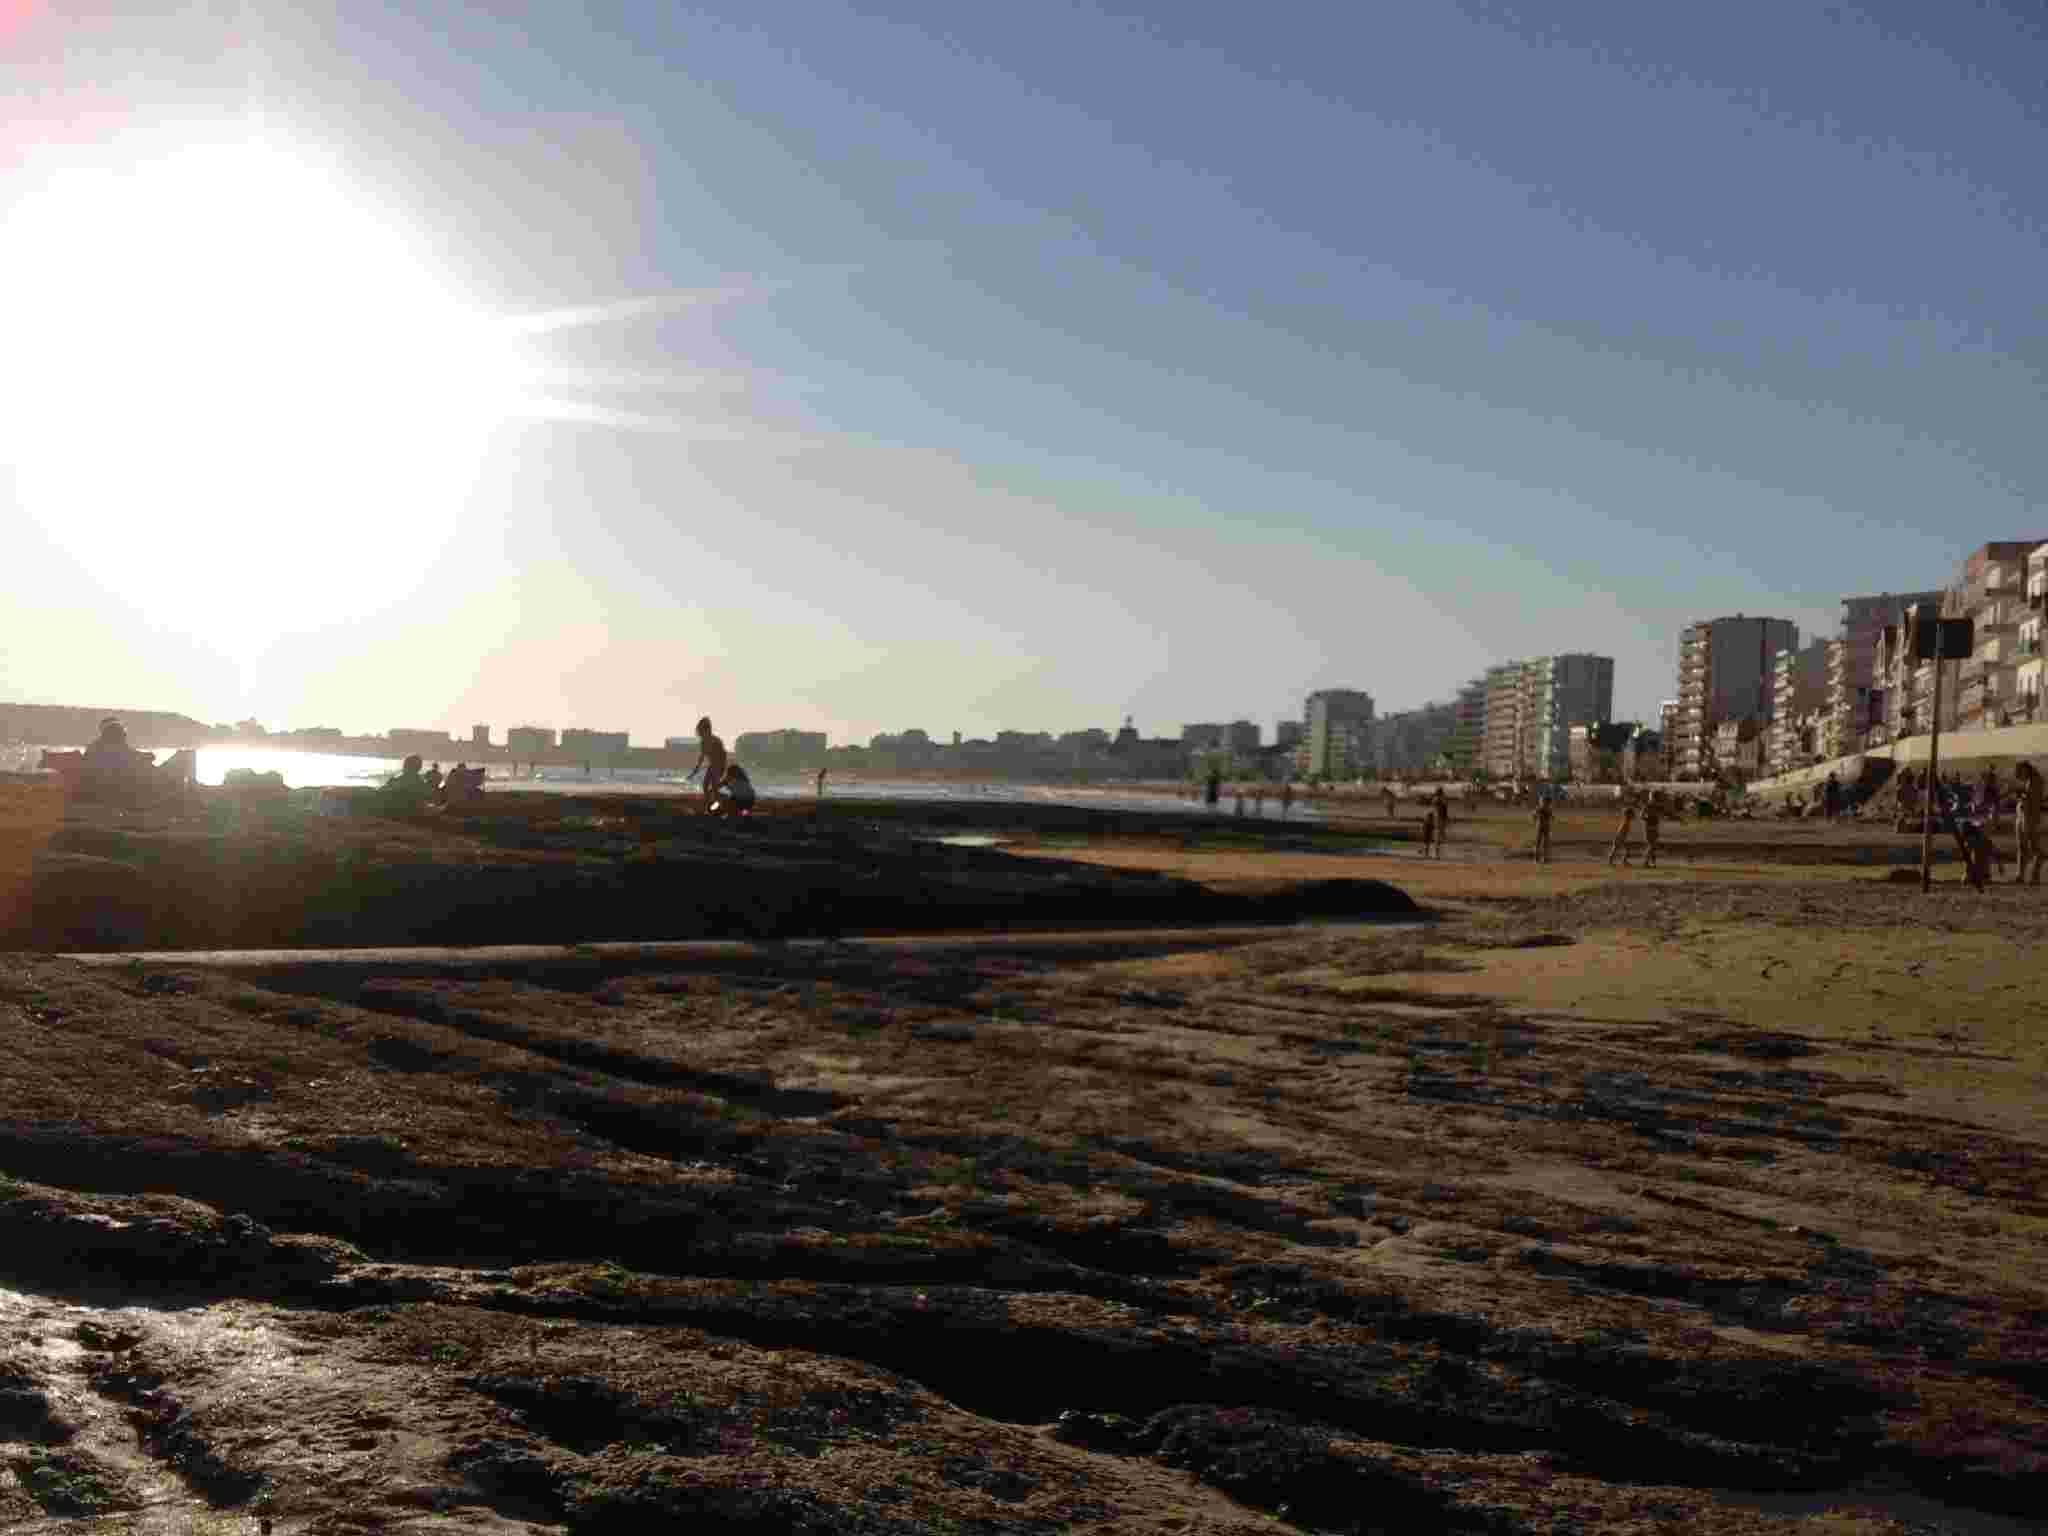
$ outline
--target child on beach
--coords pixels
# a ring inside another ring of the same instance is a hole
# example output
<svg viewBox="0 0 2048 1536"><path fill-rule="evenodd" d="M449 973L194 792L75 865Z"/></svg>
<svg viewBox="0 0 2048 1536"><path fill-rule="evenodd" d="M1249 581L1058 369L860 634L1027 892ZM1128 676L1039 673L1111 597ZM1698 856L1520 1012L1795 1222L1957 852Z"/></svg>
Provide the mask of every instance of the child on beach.
<svg viewBox="0 0 2048 1536"><path fill-rule="evenodd" d="M696 729L700 744L700 757L686 778L694 778L701 769L704 773L702 789L707 813L716 804L728 764L727 750L721 739L715 734L709 717L703 717L697 722Z"/></svg>
<svg viewBox="0 0 2048 1536"><path fill-rule="evenodd" d="M1628 866L1631 848L1630 840L1637 812L1637 806L1633 797L1625 797L1622 802L1622 819L1617 829L1608 858L1611 867L1618 860L1624 868Z"/></svg>
<svg viewBox="0 0 2048 1536"><path fill-rule="evenodd" d="M1551 843L1553 812L1553 803L1547 795L1538 797L1533 814L1535 829L1535 846L1534 857L1536 862L1547 863L1551 861Z"/></svg>
<svg viewBox="0 0 2048 1536"><path fill-rule="evenodd" d="M1659 795L1652 790L1643 809L1643 824L1646 846L1644 868L1656 866L1660 837L1660 826L1663 813Z"/></svg>

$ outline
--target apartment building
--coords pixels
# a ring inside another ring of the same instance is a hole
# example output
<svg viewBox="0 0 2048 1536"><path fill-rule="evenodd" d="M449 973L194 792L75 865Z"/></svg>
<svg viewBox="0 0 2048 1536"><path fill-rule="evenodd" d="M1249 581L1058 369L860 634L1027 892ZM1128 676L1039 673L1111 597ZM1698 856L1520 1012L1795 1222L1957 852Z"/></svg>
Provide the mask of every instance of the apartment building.
<svg viewBox="0 0 2048 1536"><path fill-rule="evenodd" d="M2025 590L2032 556L2048 539L1989 542L1966 558L1947 607L1954 616L1968 616L1974 623L1973 653L1959 663L1953 675L1955 698L1953 717L1956 729L1991 728L2011 722L2018 702L2019 632L2031 611Z"/></svg>
<svg viewBox="0 0 2048 1536"><path fill-rule="evenodd" d="M1381 778L1415 776L1435 772L1457 726L1457 705L1449 701L1424 705L1418 709L1398 712L1376 719L1373 732L1372 761Z"/></svg>
<svg viewBox="0 0 2048 1536"><path fill-rule="evenodd" d="M1798 626L1789 620L1737 615L1696 622L1682 630L1679 639L1678 700L1665 741L1670 770L1681 780L1707 777L1716 759L1716 731L1724 721L1745 719L1768 720L1772 707L1772 663L1777 651L1799 649Z"/></svg>
<svg viewBox="0 0 2048 1536"><path fill-rule="evenodd" d="M1587 653L1565 653L1536 660L1531 685L1533 737L1529 768L1534 777L1547 781L1564 781L1570 774L1570 736L1573 725L1598 725L1611 721L1613 709L1614 659Z"/></svg>
<svg viewBox="0 0 2048 1536"><path fill-rule="evenodd" d="M1900 625L1907 610L1922 602L1941 602L1945 594L1939 589L1899 594L1887 593L1842 598L1843 615L1838 636L1828 643L1826 689L1823 707L1821 754L1828 758L1850 755L1889 738L1887 695L1880 664L1881 642L1886 625Z"/></svg>
<svg viewBox="0 0 2048 1536"><path fill-rule="evenodd" d="M1488 669L1484 679L1484 707L1479 763L1493 778L1563 780L1570 776L1571 727L1607 722L1612 712L1614 659L1583 653L1567 653L1504 663Z"/></svg>
<svg viewBox="0 0 2048 1536"><path fill-rule="evenodd" d="M1780 650L1773 659L1772 706L1764 750L1766 772L1779 773L1804 765L1813 754L1813 746L1802 741L1802 727L1822 706L1827 694L1830 642L1818 638L1799 650Z"/></svg>
<svg viewBox="0 0 2048 1536"><path fill-rule="evenodd" d="M2025 589L2026 612L2017 634L2016 698L2014 707L2029 723L2043 717L2043 683L2048 680L2048 660L2043 651L2044 628L2048 628L2048 544L2035 549L2028 557Z"/></svg>
<svg viewBox="0 0 2048 1536"><path fill-rule="evenodd" d="M1304 715L1306 756L1305 774L1328 780L1343 780L1359 776L1369 764L1374 721L1374 702L1370 694L1358 690L1330 689L1308 694Z"/></svg>
<svg viewBox="0 0 2048 1536"><path fill-rule="evenodd" d="M1483 677L1484 701L1477 766L1494 779L1507 779L1521 776L1531 724L1523 661L1512 661L1489 667Z"/></svg>

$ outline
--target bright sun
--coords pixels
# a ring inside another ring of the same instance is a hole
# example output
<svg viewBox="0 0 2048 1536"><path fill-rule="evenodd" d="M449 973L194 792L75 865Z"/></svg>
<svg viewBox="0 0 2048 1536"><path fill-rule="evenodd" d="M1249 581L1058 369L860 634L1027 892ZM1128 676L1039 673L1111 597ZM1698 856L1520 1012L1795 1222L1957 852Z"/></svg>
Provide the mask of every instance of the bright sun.
<svg viewBox="0 0 2048 1536"><path fill-rule="evenodd" d="M358 610L397 598L450 534L495 428L524 409L537 385L514 328L465 306L397 223L377 213L315 157L244 137L223 137L133 159L47 165L0 206L0 464L11 462L25 507L123 597L166 593L186 605L227 605L261 628L256 595L287 575L289 604L301 612L318 595Z"/></svg>

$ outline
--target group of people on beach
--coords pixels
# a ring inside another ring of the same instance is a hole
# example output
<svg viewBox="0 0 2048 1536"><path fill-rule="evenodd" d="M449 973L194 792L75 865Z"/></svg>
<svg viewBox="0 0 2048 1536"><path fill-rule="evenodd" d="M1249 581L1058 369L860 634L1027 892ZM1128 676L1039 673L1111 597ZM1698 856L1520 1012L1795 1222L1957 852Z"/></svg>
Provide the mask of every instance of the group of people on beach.
<svg viewBox="0 0 2048 1536"><path fill-rule="evenodd" d="M1900 830L1926 825L1928 811L1954 837L1963 853L1969 882L1981 890L1990 883L1994 866L2002 876L2007 862L1991 837L2001 816L2012 815L2018 842L2016 883L2040 884L2043 864L2042 821L2048 783L2030 761L2019 762L2009 785L2000 782L1995 764L1987 764L1974 788L1957 773L1931 780L1924 772L1917 776L1910 767L1901 770L1897 798Z"/></svg>
<svg viewBox="0 0 2048 1536"><path fill-rule="evenodd" d="M695 724L701 752L697 762L685 777L687 782L703 775L704 814L712 816L743 817L751 815L757 801L757 793L744 768L730 757L723 741L715 732L710 717L703 717ZM824 772L821 768L818 777L819 795L823 794Z"/></svg>
<svg viewBox="0 0 2048 1536"><path fill-rule="evenodd" d="M423 756L414 753L402 760L400 772L384 783L378 792L386 808L401 814L421 812L430 808L447 809L473 805L482 801L485 770L481 765L472 768L465 761L444 773L438 761L423 769Z"/></svg>

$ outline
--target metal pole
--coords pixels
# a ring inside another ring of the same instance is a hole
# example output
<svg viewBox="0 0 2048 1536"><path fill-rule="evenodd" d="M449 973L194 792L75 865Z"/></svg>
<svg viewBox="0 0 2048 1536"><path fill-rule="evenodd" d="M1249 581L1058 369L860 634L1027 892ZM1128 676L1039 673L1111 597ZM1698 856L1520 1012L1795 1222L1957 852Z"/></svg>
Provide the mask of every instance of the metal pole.
<svg viewBox="0 0 2048 1536"><path fill-rule="evenodd" d="M1923 800L1923 829L1921 889L1924 894L1931 890L1932 847L1935 801L1938 790L1938 750L1941 718L1942 632L1937 618L1934 645L1930 746Z"/></svg>

